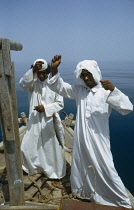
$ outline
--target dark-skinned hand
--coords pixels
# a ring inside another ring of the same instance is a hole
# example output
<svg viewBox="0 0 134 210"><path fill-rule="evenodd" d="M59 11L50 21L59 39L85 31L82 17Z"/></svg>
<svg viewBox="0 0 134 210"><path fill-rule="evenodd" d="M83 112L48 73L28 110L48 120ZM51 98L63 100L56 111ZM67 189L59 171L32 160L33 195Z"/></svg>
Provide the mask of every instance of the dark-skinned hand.
<svg viewBox="0 0 134 210"><path fill-rule="evenodd" d="M35 65L33 67L33 73L37 72L38 70L42 69L42 64L44 64L44 62L42 61L37 61Z"/></svg>
<svg viewBox="0 0 134 210"><path fill-rule="evenodd" d="M51 64L52 70L52 76L54 76L58 71L58 69L57 69L61 62L61 55L55 55L52 60Z"/></svg>
<svg viewBox="0 0 134 210"><path fill-rule="evenodd" d="M100 80L100 81L105 89L108 90L113 91L115 87L109 80L103 80L105 81Z"/></svg>
<svg viewBox="0 0 134 210"><path fill-rule="evenodd" d="M35 110L39 112L44 112L44 106L42 105L37 105L39 106L35 106L34 109Z"/></svg>

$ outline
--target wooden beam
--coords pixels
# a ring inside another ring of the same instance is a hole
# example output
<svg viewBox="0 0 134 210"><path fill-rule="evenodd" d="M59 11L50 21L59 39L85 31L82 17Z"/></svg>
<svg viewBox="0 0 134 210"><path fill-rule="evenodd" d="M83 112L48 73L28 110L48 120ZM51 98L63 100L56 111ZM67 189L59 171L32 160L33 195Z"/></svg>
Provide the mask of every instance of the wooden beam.
<svg viewBox="0 0 134 210"><path fill-rule="evenodd" d="M13 63L11 66L10 52L9 48L10 42L10 40L4 39L2 39L2 50L0 50L0 75L1 73L0 82L0 110L1 114L2 132L4 147L6 163L7 174L9 186L10 202L10 206L15 206L24 205L24 188L23 184L22 165L21 159L20 144L19 134L18 121L17 103L16 98L16 89L15 85L14 68Z"/></svg>
<svg viewBox="0 0 134 210"><path fill-rule="evenodd" d="M11 102L9 93L8 84L8 79L5 75L4 73L3 58L2 52L0 49L0 71L2 72L0 72L2 76L0 79L0 95L1 115L2 119L1 119L3 123L2 124L2 128L4 132L6 140L10 140L9 141L14 139L13 123L12 110Z"/></svg>
<svg viewBox="0 0 134 210"><path fill-rule="evenodd" d="M10 50L10 41L7 39L2 39L2 53L3 57L2 55L3 59L4 69L5 70L4 73L5 75L10 76L11 74L11 65Z"/></svg>
<svg viewBox="0 0 134 210"><path fill-rule="evenodd" d="M12 40L9 40L10 43L10 50L21 51L23 47L24 46L20 43ZM4 38L0 38L0 49L2 49L2 42L3 40L7 40L9 39Z"/></svg>
<svg viewBox="0 0 134 210"><path fill-rule="evenodd" d="M13 176L12 178L10 174L11 179L15 179L13 180L18 183L13 183L14 189L14 194L12 198L15 200L16 197L19 205L21 204L21 205L25 203L24 200L25 200L24 195L24 191L23 176L22 165L21 152L20 148L21 146L19 134L18 117L17 99L16 98L16 86L14 70L14 64L12 61L11 68L11 76L9 82L10 94L12 107L13 121L14 128L15 142L14 141L15 149L14 160L15 160L14 164L15 167L12 172L14 173L16 171L16 175L13 174ZM20 195L19 199L18 196L18 195Z"/></svg>
<svg viewBox="0 0 134 210"><path fill-rule="evenodd" d="M129 209L124 207L110 206L106 205L96 204L93 202L86 202L82 200L68 199L62 199L61 203L60 210L127 210ZM134 210L134 209L130 209L133 210Z"/></svg>
<svg viewBox="0 0 134 210"><path fill-rule="evenodd" d="M35 206L34 204L30 206L2 206L1 205L0 210L35 210L33 209L40 210L57 210L58 206L58 205L44 204L40 205L42 206L36 206L38 205Z"/></svg>

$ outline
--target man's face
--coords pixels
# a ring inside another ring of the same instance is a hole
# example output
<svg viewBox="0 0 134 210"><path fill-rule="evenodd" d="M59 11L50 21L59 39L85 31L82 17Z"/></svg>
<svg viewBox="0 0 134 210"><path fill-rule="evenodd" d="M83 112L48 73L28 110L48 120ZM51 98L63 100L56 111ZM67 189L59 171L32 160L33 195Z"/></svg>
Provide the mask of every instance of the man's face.
<svg viewBox="0 0 134 210"><path fill-rule="evenodd" d="M97 84L94 79L92 75L88 70L84 69L83 68L80 76L80 77L85 83L89 88L92 88L96 86Z"/></svg>
<svg viewBox="0 0 134 210"><path fill-rule="evenodd" d="M46 70L42 70L44 71L37 71L37 77L38 77L40 81L45 81L47 79L48 75Z"/></svg>

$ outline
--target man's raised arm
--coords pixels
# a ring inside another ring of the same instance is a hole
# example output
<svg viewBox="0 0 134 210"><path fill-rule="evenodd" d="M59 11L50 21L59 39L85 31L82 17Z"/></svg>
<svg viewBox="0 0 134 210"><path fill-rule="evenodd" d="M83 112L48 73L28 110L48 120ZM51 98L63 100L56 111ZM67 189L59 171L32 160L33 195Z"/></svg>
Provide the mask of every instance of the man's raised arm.
<svg viewBox="0 0 134 210"><path fill-rule="evenodd" d="M52 70L52 75L53 77L56 73L57 75L58 69L59 64L60 66L61 60L61 55L55 55L52 60L51 64Z"/></svg>

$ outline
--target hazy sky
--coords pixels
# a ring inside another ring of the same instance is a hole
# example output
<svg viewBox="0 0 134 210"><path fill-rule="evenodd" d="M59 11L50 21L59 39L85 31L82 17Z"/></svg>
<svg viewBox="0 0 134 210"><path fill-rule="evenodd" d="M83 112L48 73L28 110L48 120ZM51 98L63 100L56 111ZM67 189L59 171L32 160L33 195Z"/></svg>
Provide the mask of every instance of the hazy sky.
<svg viewBox="0 0 134 210"><path fill-rule="evenodd" d="M23 50L19 52L12 51L12 57L15 62L32 62L37 58L43 58L50 61L54 54L61 54L63 58L63 61L80 61L84 59L93 59L103 61L116 61L114 60L125 61L134 60L134 0L55 0L0 0L0 37L6 38L17 41L23 44Z"/></svg>

